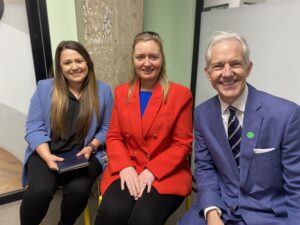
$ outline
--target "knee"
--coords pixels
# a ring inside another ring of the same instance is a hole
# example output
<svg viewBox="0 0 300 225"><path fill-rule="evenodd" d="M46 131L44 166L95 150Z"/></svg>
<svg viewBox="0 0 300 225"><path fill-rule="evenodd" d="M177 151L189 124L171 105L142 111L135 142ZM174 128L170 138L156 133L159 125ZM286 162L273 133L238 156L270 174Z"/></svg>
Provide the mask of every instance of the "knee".
<svg viewBox="0 0 300 225"><path fill-rule="evenodd" d="M39 184L35 184L37 185L32 185L28 187L27 191L24 193L24 197L31 198L35 200L33 201L40 201L46 199L52 199L53 196L56 190L56 187L52 187L47 185Z"/></svg>
<svg viewBox="0 0 300 225"><path fill-rule="evenodd" d="M127 224L128 219L130 211L131 210L125 207L117 201L117 202L112 201L108 204L103 203L105 202L101 202L100 206L99 206L97 214L96 219L95 225L100 224Z"/></svg>
<svg viewBox="0 0 300 225"><path fill-rule="evenodd" d="M70 185L72 186L68 186L64 191L64 196L67 196L73 199L85 199L89 198L90 194L90 186L84 185Z"/></svg>

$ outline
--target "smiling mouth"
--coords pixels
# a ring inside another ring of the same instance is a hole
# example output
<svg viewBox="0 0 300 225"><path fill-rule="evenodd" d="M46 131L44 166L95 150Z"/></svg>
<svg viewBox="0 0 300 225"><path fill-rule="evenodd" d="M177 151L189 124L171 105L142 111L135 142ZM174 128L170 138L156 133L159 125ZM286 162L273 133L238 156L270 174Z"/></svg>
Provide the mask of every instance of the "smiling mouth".
<svg viewBox="0 0 300 225"><path fill-rule="evenodd" d="M73 71L73 72L69 74L73 75L81 75L82 73L82 71Z"/></svg>
<svg viewBox="0 0 300 225"><path fill-rule="evenodd" d="M221 81L220 83L223 85L227 86L235 84L238 80L230 80L228 81Z"/></svg>
<svg viewBox="0 0 300 225"><path fill-rule="evenodd" d="M145 74L149 74L152 73L152 70L143 70L143 71Z"/></svg>

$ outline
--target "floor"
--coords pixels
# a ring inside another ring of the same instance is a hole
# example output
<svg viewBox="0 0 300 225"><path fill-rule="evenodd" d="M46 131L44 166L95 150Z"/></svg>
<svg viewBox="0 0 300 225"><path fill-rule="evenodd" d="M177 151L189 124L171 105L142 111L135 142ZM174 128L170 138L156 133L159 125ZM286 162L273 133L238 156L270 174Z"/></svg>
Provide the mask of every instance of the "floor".
<svg viewBox="0 0 300 225"><path fill-rule="evenodd" d="M17 190L22 188L21 181L21 175L22 163L14 156L10 153L4 149L0 147L0 194L1 194Z"/></svg>

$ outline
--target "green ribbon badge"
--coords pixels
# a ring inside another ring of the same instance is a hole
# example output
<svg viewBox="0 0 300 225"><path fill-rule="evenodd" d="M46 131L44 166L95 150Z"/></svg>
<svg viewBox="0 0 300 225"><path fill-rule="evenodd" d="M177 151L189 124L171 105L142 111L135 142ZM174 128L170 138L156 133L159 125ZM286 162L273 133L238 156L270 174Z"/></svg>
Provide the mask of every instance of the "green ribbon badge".
<svg viewBox="0 0 300 225"><path fill-rule="evenodd" d="M247 134L247 138L249 139L253 139L254 137L254 133L252 131L248 131Z"/></svg>

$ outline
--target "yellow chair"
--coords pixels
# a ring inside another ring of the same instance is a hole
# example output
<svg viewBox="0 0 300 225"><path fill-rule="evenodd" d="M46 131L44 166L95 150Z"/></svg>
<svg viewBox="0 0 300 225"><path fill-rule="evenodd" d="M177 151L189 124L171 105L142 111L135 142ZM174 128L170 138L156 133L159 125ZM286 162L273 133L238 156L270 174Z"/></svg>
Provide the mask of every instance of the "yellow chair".
<svg viewBox="0 0 300 225"><path fill-rule="evenodd" d="M190 195L186 197L185 200L185 207L186 211L190 208L191 202L191 195Z"/></svg>
<svg viewBox="0 0 300 225"><path fill-rule="evenodd" d="M84 220L84 224L86 225L90 225L91 224L90 221L90 214L88 206L88 203L84 210L83 214Z"/></svg>

